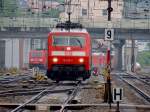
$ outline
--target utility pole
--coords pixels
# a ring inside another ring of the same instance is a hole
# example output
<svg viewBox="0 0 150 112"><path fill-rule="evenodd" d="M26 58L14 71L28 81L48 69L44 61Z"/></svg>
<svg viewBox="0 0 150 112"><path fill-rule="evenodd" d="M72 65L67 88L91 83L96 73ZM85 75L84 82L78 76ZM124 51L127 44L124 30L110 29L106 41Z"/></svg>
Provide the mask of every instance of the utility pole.
<svg viewBox="0 0 150 112"><path fill-rule="evenodd" d="M108 9L107 7L108 15L108 21L111 21L111 13L113 10L113 8L111 6L111 1L113 0L108 0Z"/></svg>
<svg viewBox="0 0 150 112"><path fill-rule="evenodd" d="M90 4L89 0L88 1L88 20L89 18L89 14L90 8Z"/></svg>
<svg viewBox="0 0 150 112"><path fill-rule="evenodd" d="M71 17L70 19L71 13L71 0L69 0L67 4L68 6L67 12L68 14L68 21L70 24L71 20Z"/></svg>
<svg viewBox="0 0 150 112"><path fill-rule="evenodd" d="M72 0L66 0L65 3L64 3L60 5L69 6L67 8L68 20L68 21L72 22L69 20L71 20L71 16L72 12L71 11L71 7L72 5L76 6L81 5L79 4L72 4L71 1Z"/></svg>
<svg viewBox="0 0 150 112"><path fill-rule="evenodd" d="M134 52L135 46L135 40L132 39L132 46L131 50L132 48L131 52L132 56L131 57L131 71L134 72L135 62L135 55L134 54L135 50Z"/></svg>
<svg viewBox="0 0 150 112"><path fill-rule="evenodd" d="M108 102L110 105L110 109L111 107L111 103L113 102L112 99L111 84L111 79L110 75L111 69L111 50L110 52L111 45L111 41L109 41L109 43L106 55L106 65L105 72L106 70L105 76L106 78L105 79L106 81L105 86L104 101L104 102ZM111 1L113 0L108 0L108 9L107 7L108 15L108 21L112 22L111 21L111 13L113 10L113 8L111 6ZM109 29L111 29L111 26L108 26ZM111 24L110 22L109 24Z"/></svg>

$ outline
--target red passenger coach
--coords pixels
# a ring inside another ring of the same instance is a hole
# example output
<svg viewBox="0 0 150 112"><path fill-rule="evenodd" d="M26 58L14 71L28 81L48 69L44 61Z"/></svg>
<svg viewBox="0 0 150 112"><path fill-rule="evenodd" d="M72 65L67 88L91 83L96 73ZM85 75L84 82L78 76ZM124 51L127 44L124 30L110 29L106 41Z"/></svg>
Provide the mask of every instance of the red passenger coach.
<svg viewBox="0 0 150 112"><path fill-rule="evenodd" d="M91 39L89 33L85 30L87 29L79 28L72 28L68 29L62 28L55 28L57 29L53 29L53 31L49 33L48 40L48 65L47 76L53 80L59 81L60 80L75 80L79 78L83 78L83 80L84 80L90 77L91 61Z"/></svg>
<svg viewBox="0 0 150 112"><path fill-rule="evenodd" d="M92 64L93 70L96 70L97 71L97 75L101 73L103 68L105 64L105 57L104 53L100 52L98 53L92 53ZM96 75L96 74L95 73L95 75Z"/></svg>
<svg viewBox="0 0 150 112"><path fill-rule="evenodd" d="M45 50L31 50L29 53L29 66L30 68L37 67L42 68L40 69L45 69L46 68L47 58L46 52L48 51Z"/></svg>
<svg viewBox="0 0 150 112"><path fill-rule="evenodd" d="M95 67L101 67L105 65L105 57L104 53L92 53L92 66Z"/></svg>

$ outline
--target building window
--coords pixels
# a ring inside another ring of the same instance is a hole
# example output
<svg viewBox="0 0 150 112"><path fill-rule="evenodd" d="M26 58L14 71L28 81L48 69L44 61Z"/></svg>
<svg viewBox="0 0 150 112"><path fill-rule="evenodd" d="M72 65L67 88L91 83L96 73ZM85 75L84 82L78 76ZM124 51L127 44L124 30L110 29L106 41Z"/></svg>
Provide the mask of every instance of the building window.
<svg viewBox="0 0 150 112"><path fill-rule="evenodd" d="M82 15L85 16L87 15L87 9L82 9Z"/></svg>
<svg viewBox="0 0 150 112"><path fill-rule="evenodd" d="M103 9L102 12L103 16L107 15L107 9Z"/></svg>

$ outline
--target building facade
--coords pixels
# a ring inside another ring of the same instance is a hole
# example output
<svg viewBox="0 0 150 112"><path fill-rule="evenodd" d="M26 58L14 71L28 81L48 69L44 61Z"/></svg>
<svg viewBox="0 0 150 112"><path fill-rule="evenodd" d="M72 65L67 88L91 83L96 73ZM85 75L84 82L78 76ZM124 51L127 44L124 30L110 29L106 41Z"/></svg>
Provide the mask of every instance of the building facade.
<svg viewBox="0 0 150 112"><path fill-rule="evenodd" d="M79 21L83 20L100 21L107 20L108 14L107 15L108 1L106 0L71 0L71 14L72 12L71 17L72 20L77 20ZM112 20L115 19L120 19L122 18L123 6L124 4L123 0L112 0L112 6L113 10L112 15ZM68 5L66 5L65 10L65 12L61 13L60 18L63 20L67 20L68 16L67 14L69 7L68 9ZM67 1L69 0L65 0Z"/></svg>

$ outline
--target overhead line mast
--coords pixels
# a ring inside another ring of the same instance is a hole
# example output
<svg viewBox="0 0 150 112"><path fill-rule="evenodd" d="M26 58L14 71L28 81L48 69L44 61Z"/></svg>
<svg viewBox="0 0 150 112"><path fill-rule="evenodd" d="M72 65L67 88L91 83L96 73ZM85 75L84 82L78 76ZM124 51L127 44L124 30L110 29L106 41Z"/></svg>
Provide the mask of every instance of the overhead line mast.
<svg viewBox="0 0 150 112"><path fill-rule="evenodd" d="M110 105L110 109L111 107L111 103L113 102L112 98L111 85L111 79L110 75L111 69L111 51L110 53L111 42L109 42L109 43L106 55L106 66L105 71L106 69L105 77L107 82L105 84L105 89L104 98L104 102L108 102ZM112 9L111 4L112 0L108 0L108 9L107 7L108 15L108 20L110 23L108 24L111 24L111 12L113 11L113 7ZM111 27L112 26L108 26L109 30Z"/></svg>
<svg viewBox="0 0 150 112"><path fill-rule="evenodd" d="M82 30L83 26L81 24L77 23L72 23L71 20L71 12L72 14L71 9L71 5L75 5L76 6L80 4L71 4L71 0L65 0L67 1L63 4L60 4L65 6L66 4L68 6L67 11L68 16L68 20L64 23L57 24L56 28L64 28L68 30L70 30L72 28L81 28Z"/></svg>
<svg viewBox="0 0 150 112"><path fill-rule="evenodd" d="M113 11L113 7L112 9L111 4L112 0L108 0L108 9L107 7L108 15L108 21L111 21L111 12Z"/></svg>

